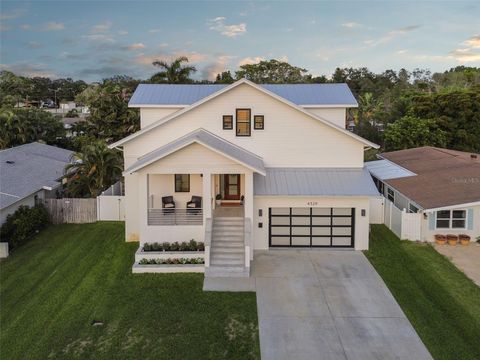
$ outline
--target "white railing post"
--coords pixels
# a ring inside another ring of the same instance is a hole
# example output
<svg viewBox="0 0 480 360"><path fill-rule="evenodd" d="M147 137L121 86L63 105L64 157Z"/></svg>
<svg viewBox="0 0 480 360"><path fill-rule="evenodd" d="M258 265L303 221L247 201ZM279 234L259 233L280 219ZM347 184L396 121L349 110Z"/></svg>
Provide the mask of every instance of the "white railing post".
<svg viewBox="0 0 480 360"><path fill-rule="evenodd" d="M212 218L207 218L205 221L205 237L204 241L205 249L204 257L205 267L209 267L210 265L210 250L211 246L212 230Z"/></svg>
<svg viewBox="0 0 480 360"><path fill-rule="evenodd" d="M244 253L245 259L245 267L249 268L250 266L250 261L251 241L251 230L252 232L251 219L249 218L245 218L244 225L244 237L245 255Z"/></svg>

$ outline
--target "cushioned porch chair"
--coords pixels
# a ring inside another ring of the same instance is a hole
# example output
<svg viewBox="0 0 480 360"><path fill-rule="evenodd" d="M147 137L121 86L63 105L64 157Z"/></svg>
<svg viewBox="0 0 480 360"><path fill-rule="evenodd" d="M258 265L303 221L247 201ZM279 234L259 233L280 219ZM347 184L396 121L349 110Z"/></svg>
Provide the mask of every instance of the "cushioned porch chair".
<svg viewBox="0 0 480 360"><path fill-rule="evenodd" d="M194 214L198 213L200 210L202 206L202 197L200 196L192 196L191 200L188 202L187 203L187 213Z"/></svg>
<svg viewBox="0 0 480 360"><path fill-rule="evenodd" d="M166 197L162 197L162 203L163 213L173 213L175 210L175 203L173 199L173 196L164 196Z"/></svg>

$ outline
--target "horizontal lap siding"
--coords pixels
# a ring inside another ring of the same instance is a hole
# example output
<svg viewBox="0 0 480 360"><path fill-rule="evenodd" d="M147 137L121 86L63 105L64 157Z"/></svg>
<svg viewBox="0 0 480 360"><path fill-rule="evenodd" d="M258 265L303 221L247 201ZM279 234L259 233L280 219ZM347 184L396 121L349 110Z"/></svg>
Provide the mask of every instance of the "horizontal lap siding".
<svg viewBox="0 0 480 360"><path fill-rule="evenodd" d="M363 167L363 144L276 100L247 85L242 85L165 124L145 134L125 145L125 156L127 162L170 142L198 128L203 128L262 157L267 167ZM252 123L254 115L265 115L265 130L254 130L252 124L252 137L235 137L235 130L222 130L222 115L235 115L235 108L252 108Z"/></svg>

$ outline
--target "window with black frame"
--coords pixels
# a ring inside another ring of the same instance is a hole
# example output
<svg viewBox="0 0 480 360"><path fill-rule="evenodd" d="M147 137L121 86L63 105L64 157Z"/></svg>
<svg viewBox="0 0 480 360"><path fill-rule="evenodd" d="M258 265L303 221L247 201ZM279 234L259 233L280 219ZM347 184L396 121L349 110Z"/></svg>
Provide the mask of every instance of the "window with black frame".
<svg viewBox="0 0 480 360"><path fill-rule="evenodd" d="M239 136L251 136L251 109L236 109L236 135Z"/></svg>
<svg viewBox="0 0 480 360"><path fill-rule="evenodd" d="M232 130L233 128L233 116L231 115L223 115L223 129L226 130Z"/></svg>
<svg viewBox="0 0 480 360"><path fill-rule="evenodd" d="M264 128L264 116L262 115L255 115L254 118L254 129L257 130L263 130Z"/></svg>
<svg viewBox="0 0 480 360"><path fill-rule="evenodd" d="M188 174L175 174L175 192L190 192L190 175Z"/></svg>

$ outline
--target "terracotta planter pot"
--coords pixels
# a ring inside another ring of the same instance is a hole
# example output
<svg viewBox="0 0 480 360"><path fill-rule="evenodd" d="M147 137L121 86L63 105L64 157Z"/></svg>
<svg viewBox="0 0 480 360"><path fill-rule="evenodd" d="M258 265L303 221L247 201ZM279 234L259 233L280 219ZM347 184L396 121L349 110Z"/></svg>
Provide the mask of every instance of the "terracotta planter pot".
<svg viewBox="0 0 480 360"><path fill-rule="evenodd" d="M447 240L449 245L453 246L457 245L458 241L458 236L456 235L448 234L447 236Z"/></svg>
<svg viewBox="0 0 480 360"><path fill-rule="evenodd" d="M466 246L469 245L470 241L470 236L464 234L460 234L462 235L459 235L459 240L461 244L462 245Z"/></svg>
<svg viewBox="0 0 480 360"><path fill-rule="evenodd" d="M445 245L447 240L445 235L437 234L435 236L435 242L440 245Z"/></svg>

